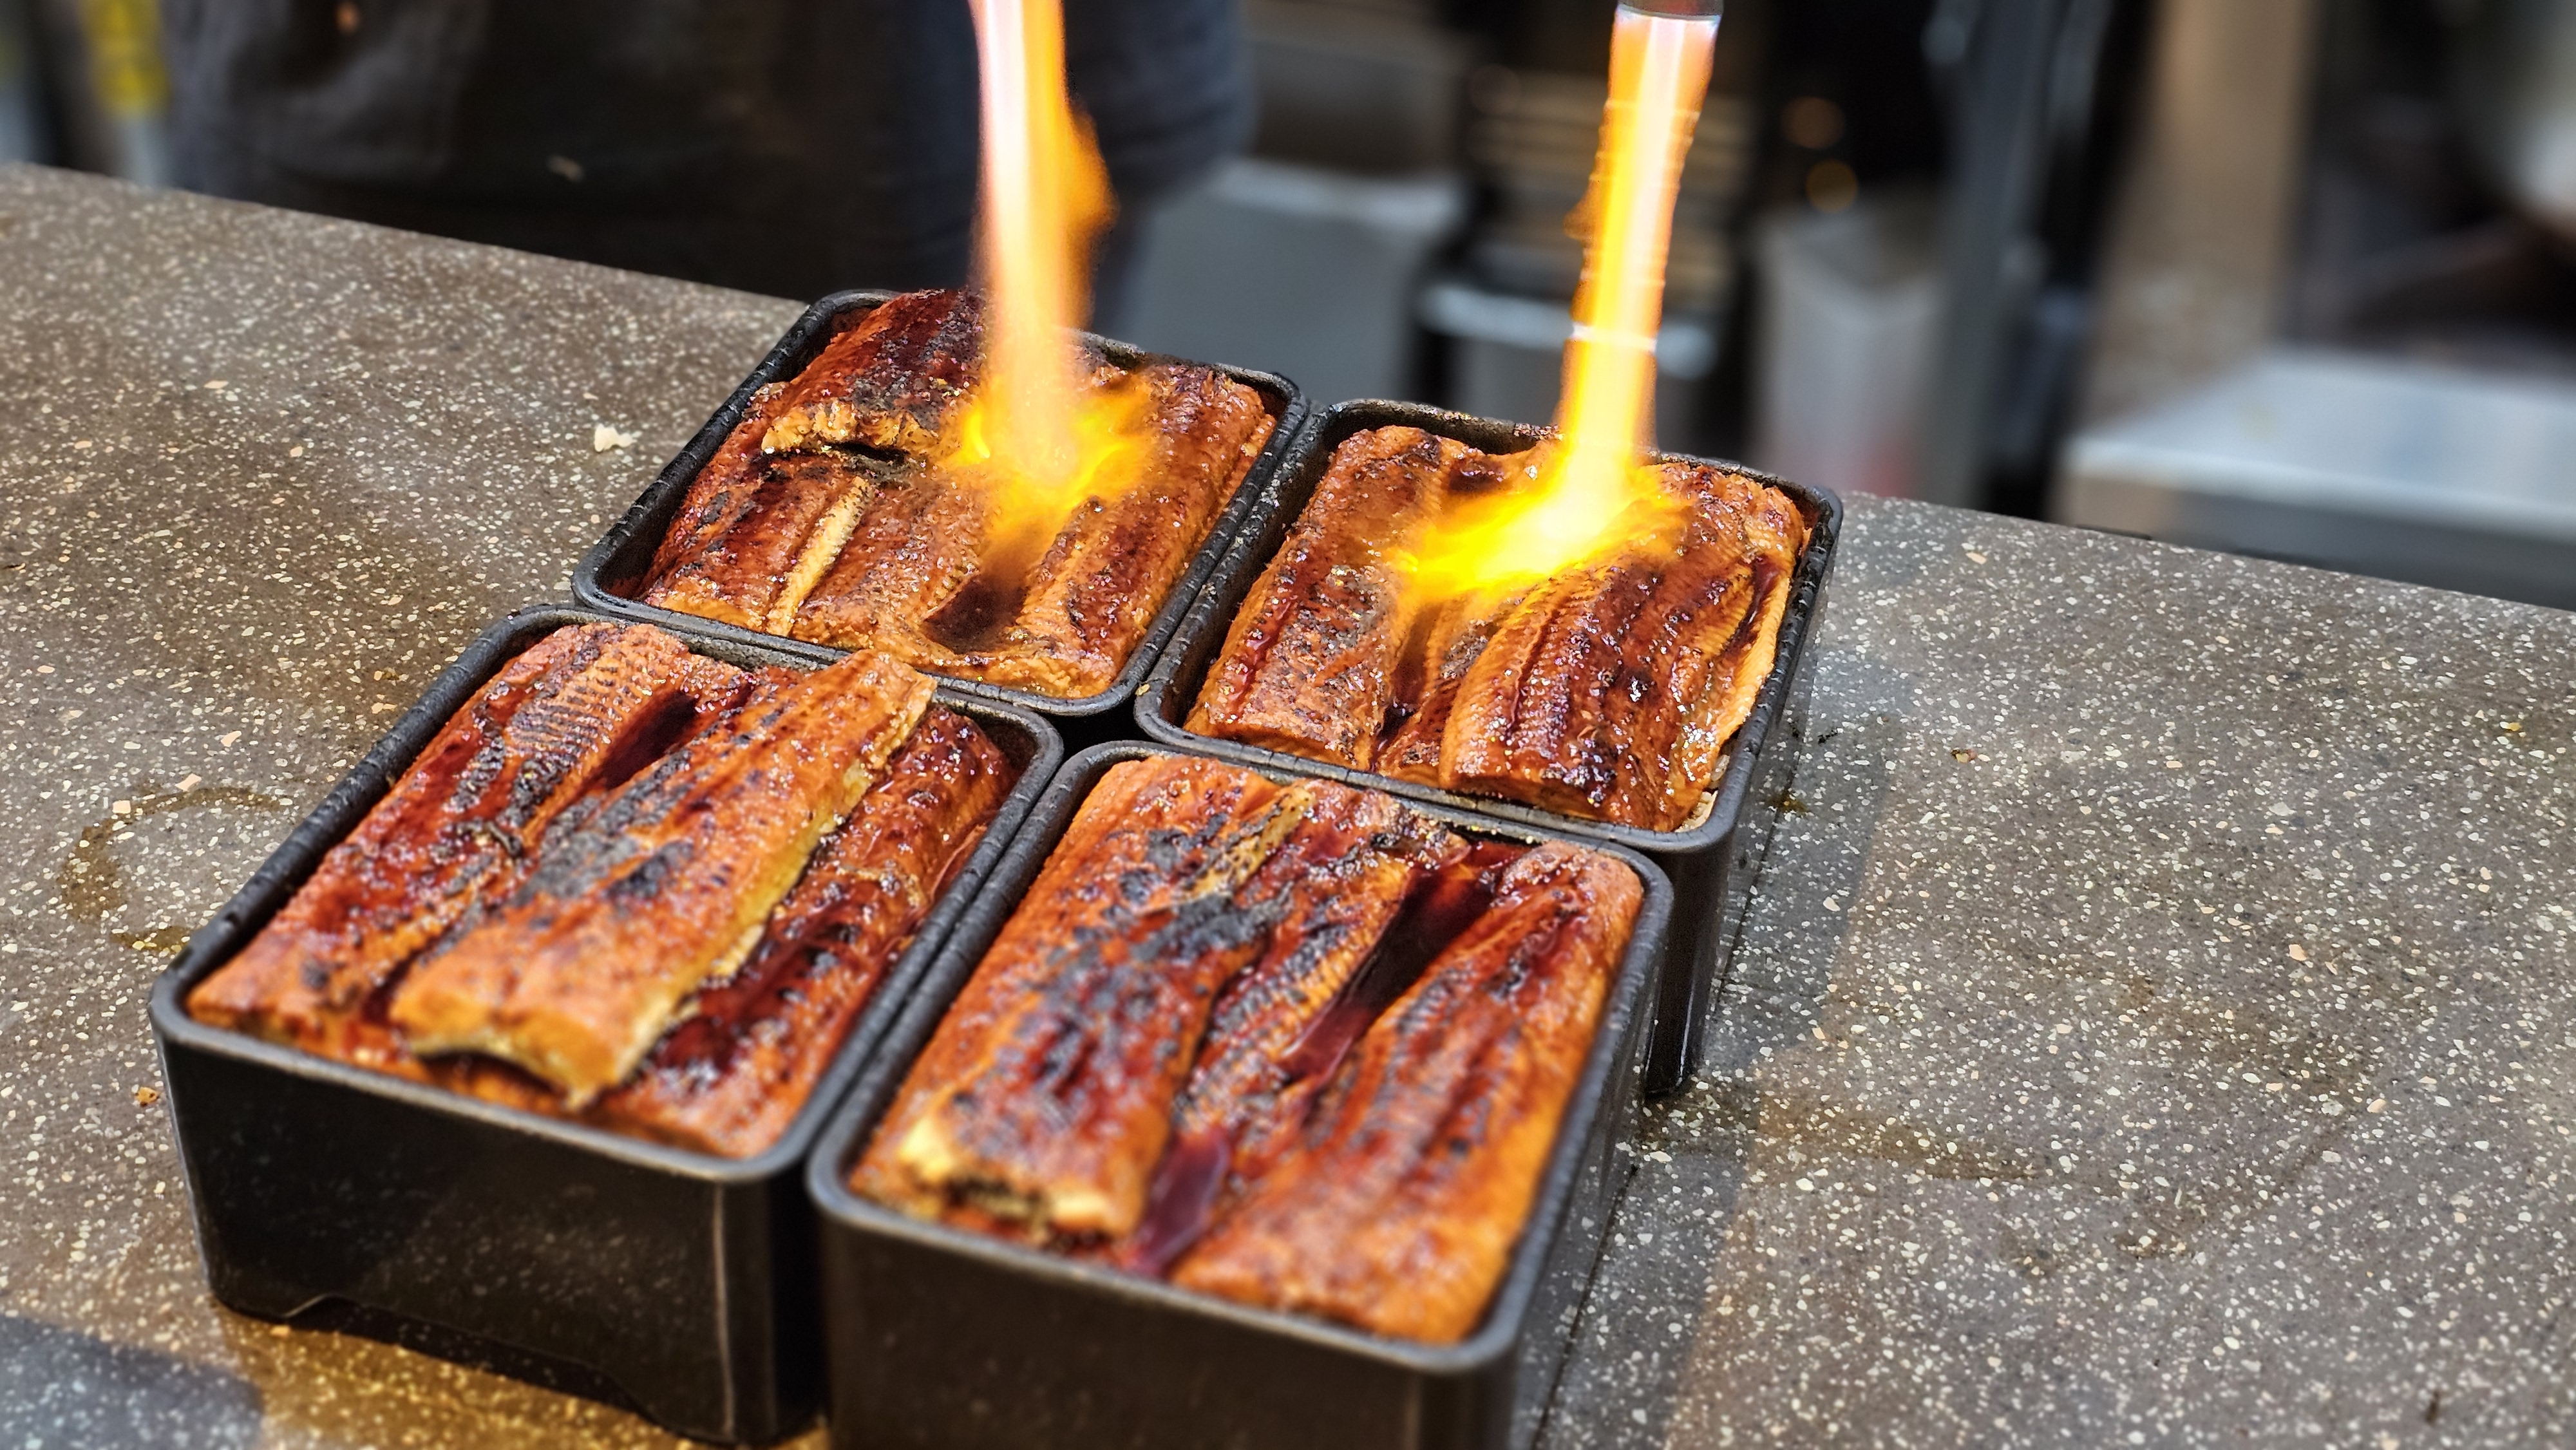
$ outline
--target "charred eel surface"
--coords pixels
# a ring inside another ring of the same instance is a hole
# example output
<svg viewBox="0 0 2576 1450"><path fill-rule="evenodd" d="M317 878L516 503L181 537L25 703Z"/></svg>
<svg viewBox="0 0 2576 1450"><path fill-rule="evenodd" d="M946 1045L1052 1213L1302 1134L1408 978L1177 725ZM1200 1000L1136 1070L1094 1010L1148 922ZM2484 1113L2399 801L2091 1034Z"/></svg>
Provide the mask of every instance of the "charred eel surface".
<svg viewBox="0 0 2576 1450"><path fill-rule="evenodd" d="M1664 463L1651 470L1665 506L1644 505L1613 546L1536 584L1430 597L1406 576L1405 552L1461 521L1478 502L1537 485L1542 453L1492 457L1446 440L1441 488L1407 490L1432 464L1403 465L1428 435L1390 427L1346 439L1309 505L1235 617L1185 728L1440 787L1523 801L1562 813L1661 830L1680 828L1700 804L1771 667L1806 523L1786 496L1743 476L1698 464Z"/></svg>
<svg viewBox="0 0 2576 1450"><path fill-rule="evenodd" d="M1472 1331L1509 1259L1594 1032L1611 975L1643 895L1635 876L1613 860L1559 842L1535 848L1503 871L1494 903L1446 949L1358 1044L1350 1072L1334 1085L1303 1144L1261 1180L1173 1271L1174 1282L1235 1300L1326 1317L1392 1336L1449 1343Z"/></svg>
<svg viewBox="0 0 2576 1450"><path fill-rule="evenodd" d="M1069 699L1097 693L1114 681L1275 427L1261 394L1208 367L1159 361L1129 372L1094 357L1086 408L1128 419L1099 450L1084 494L1051 539L1042 530L1009 549L996 543L1014 524L991 508L992 481L979 477L970 399L982 373L985 338L978 299L964 292L923 292L890 299L839 335L792 381L765 389L688 491L639 597L647 603L837 647L885 653L922 668Z"/></svg>
<svg viewBox="0 0 2576 1450"><path fill-rule="evenodd" d="M1155 363L1116 385L1143 391L1146 422L1138 474L1125 488L1099 495L1080 507L1030 576L1015 622L989 657L965 656L958 665L978 679L1064 698L1076 698L1108 688L1145 633L1271 435L1275 424L1260 394L1212 369L1189 364Z"/></svg>
<svg viewBox="0 0 2576 1450"><path fill-rule="evenodd" d="M913 1215L1019 1240L1254 1303L1425 1339L1454 1339L1473 1326L1509 1258L1642 900L1642 883L1614 858L1567 844L1528 848L1469 840L1383 794L1312 781L1282 787L1239 767L1171 756L1116 766L1103 777L915 1063L851 1175L853 1189Z"/></svg>
<svg viewBox="0 0 2576 1450"><path fill-rule="evenodd" d="M916 291L887 300L833 339L785 388L776 417L758 437L762 451L775 454L821 445L851 445L914 454L937 450L955 414L981 377L986 344L981 299L970 291Z"/></svg>
<svg viewBox="0 0 2576 1450"><path fill-rule="evenodd" d="M854 806L929 704L928 680L881 656L855 655L823 670L757 670L746 698L622 787L550 833L526 884L439 953L416 966L394 995L388 1016L416 1054L474 1052L508 1061L561 1091L576 1109L630 1073L691 991L731 971L757 942L762 924L799 875L815 845Z"/></svg>
<svg viewBox="0 0 2576 1450"><path fill-rule="evenodd" d="M633 1077L600 1098L591 1117L605 1124L710 1152L743 1157L768 1147L800 1110L855 1019L1001 805L1018 772L972 720L934 704L841 828L825 841L768 922L760 942L739 970L699 993L692 1013L659 1040Z"/></svg>
<svg viewBox="0 0 2576 1450"><path fill-rule="evenodd" d="M1259 949L1266 925L1235 909L1233 895L1312 809L1311 791L1278 787L1251 773L1202 761L1164 760L1117 765L1090 797L922 1054L857 1171L862 1191L926 1217L957 1207L979 1210L1039 1241L1114 1240L1135 1228L1170 1129L1169 1112L1218 991Z"/></svg>
<svg viewBox="0 0 2576 1450"><path fill-rule="evenodd" d="M1364 769L1372 765L1412 620L1403 559L1440 512L1450 476L1471 451L1466 445L1412 428L1389 427L1355 435L1340 445L1312 500L1244 601L1186 723L1189 730Z"/></svg>
<svg viewBox="0 0 2576 1450"><path fill-rule="evenodd" d="M335 1056L359 1050L367 1034L358 1017L368 999L480 902L515 886L538 838L564 808L600 781L632 773L690 725L695 713L693 691L720 690L725 684L675 638L659 630L601 624L558 630L521 653L449 721L379 805L339 844L246 949L194 988L187 1009L199 1020Z"/></svg>

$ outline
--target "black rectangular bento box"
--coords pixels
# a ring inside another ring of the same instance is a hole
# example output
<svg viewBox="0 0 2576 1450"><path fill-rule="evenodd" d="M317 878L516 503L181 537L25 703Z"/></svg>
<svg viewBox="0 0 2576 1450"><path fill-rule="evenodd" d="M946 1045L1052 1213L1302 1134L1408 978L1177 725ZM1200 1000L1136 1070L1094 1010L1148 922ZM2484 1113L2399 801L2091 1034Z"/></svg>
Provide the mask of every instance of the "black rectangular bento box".
<svg viewBox="0 0 2576 1450"><path fill-rule="evenodd" d="M276 1320L339 1304L422 1324L500 1365L529 1365L570 1386L609 1385L649 1418L688 1435L721 1442L769 1441L809 1423L821 1399L812 1209L797 1173L816 1134L1063 759L1059 736L1045 720L1009 705L941 689L938 702L972 717L1024 772L988 831L883 979L803 1110L769 1150L742 1160L689 1151L452 1094L195 1022L183 1008L185 993L247 943L386 792L456 710L518 652L555 628L603 619L589 610L546 608L511 615L478 637L291 835L155 984L150 1006L200 1244L216 1298L236 1310ZM815 667L814 661L676 630L697 652L734 663Z"/></svg>
<svg viewBox="0 0 2576 1450"><path fill-rule="evenodd" d="M1841 519L1841 503L1831 492L1719 462L1786 493L1810 524L1810 538L1794 572L1773 668L1747 721L1725 749L1715 800L1702 820L1682 830L1657 831L1578 818L1496 798L1453 792L1189 732L1182 726L1239 608L1311 498L1341 443L1357 432L1388 426L1412 426L1493 453L1517 452L1539 443L1546 430L1407 403L1365 400L1337 404L1317 416L1290 448L1257 512L1247 519L1137 695L1136 716L1147 737L1241 762L1298 770L1432 804L1636 850L1667 872L1675 891L1674 928L1658 991L1644 1090L1650 1097L1670 1093L1687 1081L1699 1062L1701 1025L1740 924L1744 900L1765 850L1802 732L1809 681L1802 666L1821 611Z"/></svg>
<svg viewBox="0 0 2576 1450"><path fill-rule="evenodd" d="M1121 1446L1134 1450L1412 1450L1523 1447L1532 1441L1573 1330L1626 1168L1614 1149L1632 1116L1655 964L1663 948L1674 896L1661 871L1635 852L1594 841L1638 873L1645 897L1513 1257L1478 1330L1454 1346L1399 1341L1309 1318L1257 1309L905 1216L853 1195L846 1175L922 1049L1095 785L1118 762L1208 752L1117 742L1074 756L1038 804L816 1146L808 1183L819 1209L831 1388L830 1430L835 1447ZM1433 807L1425 812L1473 836L1527 843L1563 838L1560 832ZM1312 773L1265 763L1251 767L1277 781Z"/></svg>
<svg viewBox="0 0 2576 1450"><path fill-rule="evenodd" d="M898 293L853 290L828 296L812 304L735 392L576 567L572 577L575 596L583 605L621 617L685 629L707 637L817 659L839 658L841 650L643 604L627 592L638 590L689 487L749 408L753 393L771 382L793 378L837 335L843 319L872 309ZM1005 701L1050 718L1074 745L1131 735L1126 707L1232 538L1267 490L1269 481L1306 419L1307 405L1296 385L1277 375L1218 365L1218 372L1262 394L1275 421L1272 433L1111 686L1093 695L1069 700L962 679L952 681L962 691ZM1127 344L1084 334L1112 362L1131 369L1154 356Z"/></svg>

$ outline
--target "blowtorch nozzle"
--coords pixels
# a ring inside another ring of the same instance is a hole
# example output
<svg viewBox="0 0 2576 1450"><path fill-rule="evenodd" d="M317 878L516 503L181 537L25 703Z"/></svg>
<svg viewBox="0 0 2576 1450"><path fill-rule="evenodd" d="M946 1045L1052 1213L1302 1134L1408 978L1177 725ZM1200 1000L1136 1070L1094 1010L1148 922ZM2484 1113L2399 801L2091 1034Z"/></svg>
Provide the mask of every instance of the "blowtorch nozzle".
<svg viewBox="0 0 2576 1450"><path fill-rule="evenodd" d="M1725 0L1622 0L1619 9L1645 16L1678 19L1696 19L1719 20L1722 16Z"/></svg>

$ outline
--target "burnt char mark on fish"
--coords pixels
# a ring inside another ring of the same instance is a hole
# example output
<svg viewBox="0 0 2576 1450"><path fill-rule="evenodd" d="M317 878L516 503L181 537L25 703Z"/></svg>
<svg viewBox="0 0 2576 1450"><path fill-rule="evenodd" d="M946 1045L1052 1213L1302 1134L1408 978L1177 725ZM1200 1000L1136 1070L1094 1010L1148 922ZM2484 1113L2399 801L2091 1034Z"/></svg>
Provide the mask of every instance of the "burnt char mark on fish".
<svg viewBox="0 0 2576 1450"><path fill-rule="evenodd" d="M757 473L764 457L759 444L780 410L785 384L773 383L754 391L744 415L692 482L661 543L638 596L642 597L693 559L709 550L757 505L760 494Z"/></svg>
<svg viewBox="0 0 2576 1450"><path fill-rule="evenodd" d="M1186 723L1191 731L1363 769L1371 766L1412 620L1401 556L1414 547L1442 506L1449 477L1470 454L1466 445L1412 428L1390 427L1355 434L1340 445L1314 495L1239 609Z"/></svg>
<svg viewBox="0 0 2576 1450"><path fill-rule="evenodd" d="M693 990L730 970L756 942L761 924L798 877L819 838L835 826L882 769L929 703L929 681L880 655L856 655L821 670L760 670L746 699L591 809L546 835L535 871L514 896L413 971L391 1000L388 1017L417 1053L477 1052L510 1061L561 1090L575 1109L626 1076Z"/></svg>
<svg viewBox="0 0 2576 1450"><path fill-rule="evenodd" d="M1174 1141L1159 1167L1144 1218L1118 1257L1131 1270L1158 1275L1195 1241L1211 1217L1260 1178L1297 1140L1316 1097L1332 1078L1347 1048L1491 898L1491 878L1518 850L1473 844L1382 794L1322 786L1318 809L1244 891L1242 905L1277 916L1261 958L1238 975L1219 1000L1174 1113ZM1266 908L1271 897L1284 901L1284 910Z"/></svg>
<svg viewBox="0 0 2576 1450"><path fill-rule="evenodd" d="M759 945L736 973L700 992L691 1014L661 1038L634 1077L602 1097L591 1115L606 1125L729 1156L749 1156L771 1145L800 1111L855 1019L997 812L1017 775L1015 767L971 719L934 705L842 827L819 848L797 885L772 915Z"/></svg>
<svg viewBox="0 0 2576 1450"><path fill-rule="evenodd" d="M1517 593L1496 600L1482 592L1454 597L1424 614L1427 623L1416 631L1420 643L1407 645L1406 677L1398 693L1399 705L1388 716L1386 737L1378 748L1374 769L1393 778L1438 786L1444 736L1460 685L1500 625L1523 598Z"/></svg>
<svg viewBox="0 0 2576 1450"><path fill-rule="evenodd" d="M1504 868L1493 903L1431 963L1418 982L1370 1028L1316 1111L1306 1138L1217 1222L1172 1273L1174 1283L1238 1301L1336 1319L1379 1334L1449 1343L1472 1331L1502 1274L1593 1037L1609 980L1643 895L1634 874L1606 855L1548 842Z"/></svg>
<svg viewBox="0 0 2576 1450"><path fill-rule="evenodd" d="M842 548L854 524L873 499L886 465L832 450L755 459L742 477L743 501L726 527L708 532L700 547L662 574L642 596L645 603L755 629L780 631Z"/></svg>
<svg viewBox="0 0 2576 1450"><path fill-rule="evenodd" d="M1236 909L1231 896L1306 815L1312 792L1282 789L1240 769L1189 759L1164 758L1118 765L1103 776L921 1055L852 1178L859 1191L920 1216L939 1217L960 1206L986 1213L1035 1239L1112 1239L1133 1229L1169 1131L1169 1111L1216 993L1259 945L1268 924Z"/></svg>
<svg viewBox="0 0 2576 1450"><path fill-rule="evenodd" d="M974 572L976 543L984 528L985 503L949 473L927 465L908 468L886 479L830 567L803 600L788 631L795 638L842 648L879 650L933 669L939 667L939 647L922 635L920 621L953 595Z"/></svg>
<svg viewBox="0 0 2576 1450"><path fill-rule="evenodd" d="M378 806L321 861L314 874L243 951L192 991L188 1010L200 1020L335 1055L364 1046L352 1036L364 1002L478 904L515 886L538 837L577 796L667 745L695 715L687 682L707 678L703 665L674 637L653 627L598 624L558 629L514 658L450 720Z"/></svg>
<svg viewBox="0 0 2576 1450"><path fill-rule="evenodd" d="M1618 786L1621 743L1600 734L1598 720L1614 691L1643 677L1630 668L1629 641L1652 601L1667 562L1658 551L1622 550L1608 558L1575 566L1540 584L1496 631L1458 687L1444 736L1442 780L1449 787L1526 800L1552 809L1596 816Z"/></svg>
<svg viewBox="0 0 2576 1450"><path fill-rule="evenodd" d="M1673 761L1687 703L1704 687L1707 664L1743 619L1750 596L1739 531L1730 518L1714 529L1694 522L1678 541L1647 540L1551 582L1503 630L1462 680L1443 747L1444 785L1526 800L1549 808L1656 828L1664 826Z"/></svg>
<svg viewBox="0 0 2576 1450"><path fill-rule="evenodd" d="M940 447L952 416L981 379L986 348L981 303L975 293L944 289L903 294L872 309L836 337L786 386L775 421L760 439L764 451L778 453L824 444L852 444L919 455Z"/></svg>

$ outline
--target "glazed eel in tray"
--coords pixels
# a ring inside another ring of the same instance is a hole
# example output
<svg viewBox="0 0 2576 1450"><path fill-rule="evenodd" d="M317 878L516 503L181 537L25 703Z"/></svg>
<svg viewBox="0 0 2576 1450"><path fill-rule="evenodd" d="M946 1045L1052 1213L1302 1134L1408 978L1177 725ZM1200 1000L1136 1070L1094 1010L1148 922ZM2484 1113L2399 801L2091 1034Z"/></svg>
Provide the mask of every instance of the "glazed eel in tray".
<svg viewBox="0 0 2576 1450"><path fill-rule="evenodd" d="M851 1173L854 1190L900 1210L1152 1275L1241 1302L1325 1317L1390 1335L1447 1343L1471 1331L1507 1265L1642 900L1642 883L1614 857L1559 842L1524 848L1471 840L1386 795L1313 780L1281 786L1247 769L1201 759L1164 757L1118 764L1101 779L927 1044Z"/></svg>
<svg viewBox="0 0 2576 1450"><path fill-rule="evenodd" d="M641 586L641 602L801 640L888 654L920 668L1068 699L1097 693L1110 685L1268 439L1275 423L1259 393L1208 367L1159 360L1128 372L1094 356L1084 406L1100 421L1080 506L1031 559L1003 559L991 466L981 462L969 422L983 373L984 323L974 293L905 293L855 318L793 379L764 388L690 487Z"/></svg>
<svg viewBox="0 0 2576 1450"><path fill-rule="evenodd" d="M1540 453L1496 457L1409 426L1358 432L1341 444L1303 512L1239 609L1185 724L1191 731L1434 786L1526 802L1564 814L1663 831L1683 827L1714 782L1726 743L1748 716L1770 669L1807 523L1780 491L1711 465L1666 461L1647 470L1666 508L1629 538L1536 584L1426 597L1404 562L1450 521L1536 483Z"/></svg>
<svg viewBox="0 0 2576 1450"><path fill-rule="evenodd" d="M970 719L931 704L931 682L896 661L865 653L816 671L727 666L651 626L566 626L521 652L457 713L391 790L246 948L194 988L186 1007L199 1020L466 1093L732 1157L759 1152L795 1117L860 1009L1009 792L1015 767Z"/></svg>

